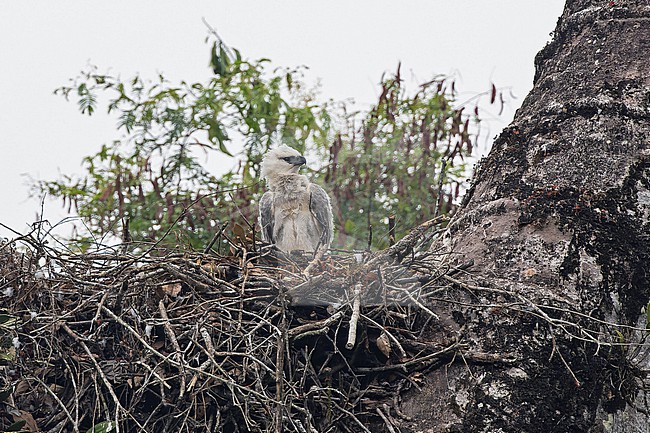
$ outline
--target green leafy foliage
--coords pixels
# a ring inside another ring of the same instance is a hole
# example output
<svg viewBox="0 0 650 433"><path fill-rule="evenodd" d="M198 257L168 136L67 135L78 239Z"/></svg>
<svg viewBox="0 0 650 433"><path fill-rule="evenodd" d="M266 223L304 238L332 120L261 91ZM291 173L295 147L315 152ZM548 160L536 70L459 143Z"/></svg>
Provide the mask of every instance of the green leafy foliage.
<svg viewBox="0 0 650 433"><path fill-rule="evenodd" d="M339 133L326 150L325 156L329 161L322 173L322 180L330 187L334 203L336 225L340 228L339 245L356 248L365 247L371 226L377 228L373 244L385 248L388 243L387 225L390 214L396 217L396 234L399 239L416 225L440 213L448 213L461 192L465 167L462 161L463 155L470 155L472 148L469 117L463 115L464 107L456 108L454 84L441 77L422 84L414 94L408 96L398 69L397 73L382 81L379 102L360 118L354 118L361 126L357 128L350 126L347 133Z"/></svg>
<svg viewBox="0 0 650 433"><path fill-rule="evenodd" d="M218 74L204 83L182 83L174 86L161 75L156 82L147 82L138 76L127 82L113 76L98 74L96 68L85 72L71 85L54 91L68 98L77 95L81 112L92 114L96 108L98 92L108 97L108 113L118 113L118 130L126 134L127 138L102 147L99 152L84 159L85 176L79 177L65 176L55 181L40 182L36 188L52 196L61 198L69 210L75 209L87 222L90 231L85 240L92 241L92 236L121 235L124 222L129 219L132 238L155 241L173 228L177 236L173 241L199 245L223 221L233 219L254 221L254 208L251 201L260 191L258 179L260 159L276 138L300 149L323 132L318 122L321 107L311 103L309 95L296 85L302 80L302 69L267 70L267 60L251 62L242 59L238 52L231 56L221 43L214 43L212 61L218 63ZM200 158L207 153L232 158L233 136L245 144L241 165L217 178L208 172ZM289 92L286 82L293 83Z"/></svg>
<svg viewBox="0 0 650 433"><path fill-rule="evenodd" d="M382 82L382 93L376 105L366 112L351 112L350 103L319 103L303 81L303 69L270 69L268 59L253 61L243 59L240 53L217 40L210 47L210 65L215 75L204 82L172 84L161 75L153 82L136 76L130 80L98 73L96 67L84 72L70 84L54 92L77 100L82 114L93 115L101 101L107 101L107 112L118 115L117 129L125 138L103 146L97 154L84 158L84 176L68 176L35 184L35 191L59 198L70 211L74 210L85 220L85 228L74 235L87 246L106 235L172 246L182 244L202 249L226 222L253 229L256 218L256 203L263 189L258 176L261 159L273 144L283 142L320 161L311 175L329 191L335 208L336 246L366 248L370 225L374 228L373 246L384 247L387 242L385 222L389 215L396 215L398 238L416 224L440 212L448 212L462 188L463 155L471 154L470 119L456 103L454 84L441 77L421 85L409 95L398 72ZM234 168L217 177L205 167L205 155L230 159Z"/></svg>

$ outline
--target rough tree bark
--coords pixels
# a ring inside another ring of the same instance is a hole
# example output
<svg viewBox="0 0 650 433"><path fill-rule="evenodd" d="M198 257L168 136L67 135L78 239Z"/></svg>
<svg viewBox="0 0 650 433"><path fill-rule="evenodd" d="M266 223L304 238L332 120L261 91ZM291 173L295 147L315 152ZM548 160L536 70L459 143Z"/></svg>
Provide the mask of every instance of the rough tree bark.
<svg viewBox="0 0 650 433"><path fill-rule="evenodd" d="M473 185L449 229L449 244L458 262L474 261L474 266L453 288L455 303L439 301L436 309L442 320L427 338L457 338L466 347L486 355L481 358L457 358L427 375L422 391L413 391L403 403L404 412L414 418L409 427L413 431L456 432L650 432L646 374L650 365L646 336L646 308L650 293L650 2L646 0L568 0L551 42L537 55L534 87L511 123L497 139L489 156L479 165Z"/></svg>

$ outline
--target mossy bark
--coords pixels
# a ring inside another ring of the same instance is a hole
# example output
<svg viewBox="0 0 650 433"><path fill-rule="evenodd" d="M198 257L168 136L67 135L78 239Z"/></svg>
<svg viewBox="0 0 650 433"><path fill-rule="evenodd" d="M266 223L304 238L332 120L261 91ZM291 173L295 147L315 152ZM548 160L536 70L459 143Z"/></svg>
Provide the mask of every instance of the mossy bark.
<svg viewBox="0 0 650 433"><path fill-rule="evenodd" d="M649 431L646 372L650 367L645 331L646 321L645 307L650 299L650 3L646 0L568 0L551 42L537 55L534 87L511 123L500 135L488 157L478 166L472 188L449 228L449 246L459 262L475 261L470 273L457 286L456 303L440 303L441 327L453 333L470 348L493 355L486 361L457 359L446 368L430 372L422 392L413 391L403 403L403 410L413 418L408 427L411 431L452 432L611 432Z"/></svg>

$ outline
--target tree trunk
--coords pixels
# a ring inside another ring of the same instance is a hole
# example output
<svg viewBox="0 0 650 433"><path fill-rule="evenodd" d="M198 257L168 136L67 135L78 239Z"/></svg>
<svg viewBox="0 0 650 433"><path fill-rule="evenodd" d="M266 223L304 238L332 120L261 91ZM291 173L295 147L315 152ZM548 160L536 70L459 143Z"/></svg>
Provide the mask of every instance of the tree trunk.
<svg viewBox="0 0 650 433"><path fill-rule="evenodd" d="M473 260L474 265L436 305L441 317L440 325L428 338L452 335L462 343L468 356L459 356L446 367L429 373L422 391L413 391L402 404L403 411L412 417L411 431L461 432L650 432L646 373L650 367L645 308L650 296L650 2L646 0L568 0L551 41L537 56L534 87L511 123L499 136L489 156L479 165L472 188L449 228L449 243L458 264Z"/></svg>

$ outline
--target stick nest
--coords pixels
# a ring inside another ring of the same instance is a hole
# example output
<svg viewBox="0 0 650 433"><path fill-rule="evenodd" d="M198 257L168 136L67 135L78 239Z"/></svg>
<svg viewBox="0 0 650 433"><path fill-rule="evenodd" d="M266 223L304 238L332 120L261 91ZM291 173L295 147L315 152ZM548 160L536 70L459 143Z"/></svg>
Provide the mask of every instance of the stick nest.
<svg viewBox="0 0 650 433"><path fill-rule="evenodd" d="M376 424L391 430L407 417L400 408L400 395L420 385L423 373L450 361L459 345L453 336L436 328L435 314L426 306L426 295L447 284L442 277L448 274L429 246L439 221L427 222L388 250L378 253L330 254L308 266L309 259L299 257L279 258L268 249L237 247L232 256L149 249L136 255L107 248L84 254L51 248L31 234L0 244L0 406L0 429L57 432L189 432L212 431L237 432L301 432L368 431Z"/></svg>

